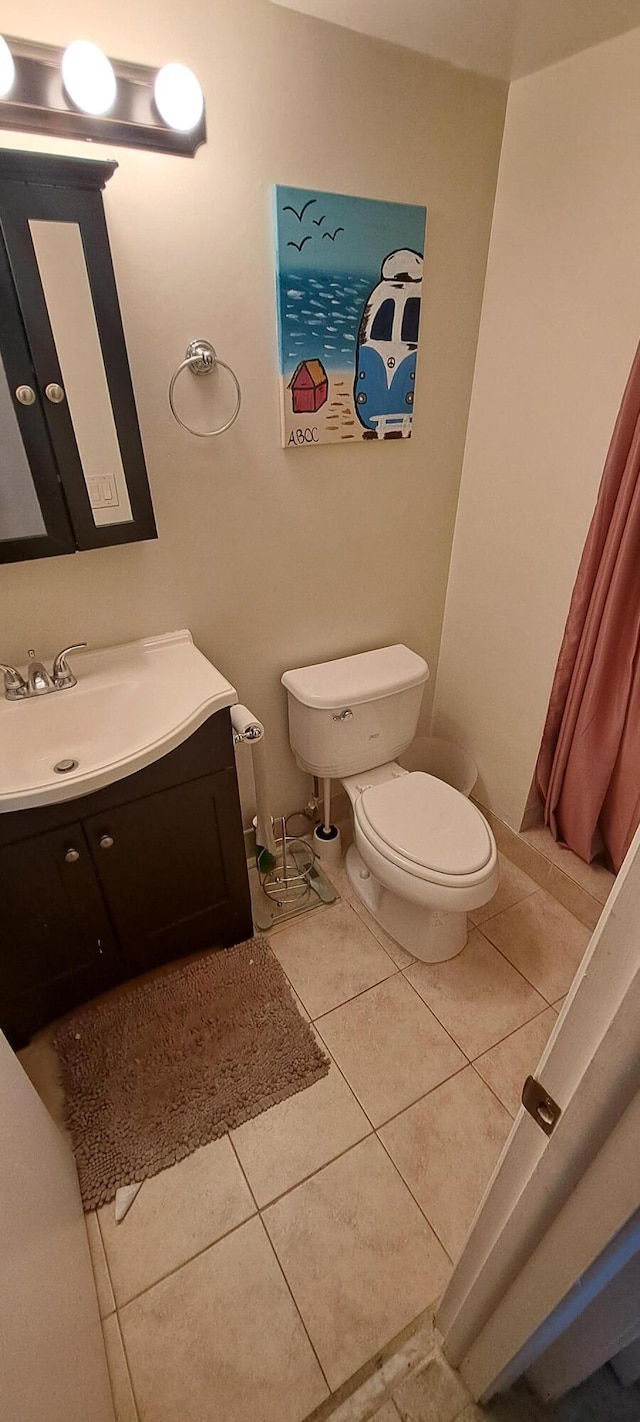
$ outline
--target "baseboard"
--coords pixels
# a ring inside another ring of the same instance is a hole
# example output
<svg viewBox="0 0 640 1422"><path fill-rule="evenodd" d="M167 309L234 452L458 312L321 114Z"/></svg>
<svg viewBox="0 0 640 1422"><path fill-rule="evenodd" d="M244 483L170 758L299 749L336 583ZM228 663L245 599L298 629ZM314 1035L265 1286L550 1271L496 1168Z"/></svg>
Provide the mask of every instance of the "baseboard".
<svg viewBox="0 0 640 1422"><path fill-rule="evenodd" d="M554 862L527 840L526 832L518 833L497 816L492 810L476 801L479 808L490 824L499 850L566 908L582 923L591 930L595 928L601 913L608 889L613 885L615 876L611 875L604 881L604 888L597 897L591 893L569 873ZM581 872L581 862L569 851L564 851L567 856L567 868L572 867L577 875ZM602 876L607 874L603 869Z"/></svg>

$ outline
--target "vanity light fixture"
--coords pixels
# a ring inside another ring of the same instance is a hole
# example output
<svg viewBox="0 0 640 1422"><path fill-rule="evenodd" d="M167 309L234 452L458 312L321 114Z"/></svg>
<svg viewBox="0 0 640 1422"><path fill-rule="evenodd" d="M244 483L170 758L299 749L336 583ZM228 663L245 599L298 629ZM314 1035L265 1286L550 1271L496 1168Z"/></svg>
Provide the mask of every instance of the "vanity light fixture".
<svg viewBox="0 0 640 1422"><path fill-rule="evenodd" d="M204 108L204 100L202 90L198 80L191 70L179 63L169 63L160 70L155 79L154 94L156 105L161 116L170 127L180 132L190 132L196 127L202 116Z"/></svg>
<svg viewBox="0 0 640 1422"><path fill-rule="evenodd" d="M108 58L98 46L86 40L78 40L71 43L65 51L62 60L62 76L65 90L77 108L90 115L97 116L107 114L112 108L116 98L117 86L113 68Z"/></svg>
<svg viewBox="0 0 640 1422"><path fill-rule="evenodd" d="M5 97L10 93L14 83L15 77L15 66L11 51L5 39L0 35L0 99Z"/></svg>
<svg viewBox="0 0 640 1422"><path fill-rule="evenodd" d="M193 157L199 146L207 140L203 92L195 74L182 64L169 63L159 69L109 58L96 44L87 40L75 40L65 49L6 36L0 39L0 128L147 149Z"/></svg>

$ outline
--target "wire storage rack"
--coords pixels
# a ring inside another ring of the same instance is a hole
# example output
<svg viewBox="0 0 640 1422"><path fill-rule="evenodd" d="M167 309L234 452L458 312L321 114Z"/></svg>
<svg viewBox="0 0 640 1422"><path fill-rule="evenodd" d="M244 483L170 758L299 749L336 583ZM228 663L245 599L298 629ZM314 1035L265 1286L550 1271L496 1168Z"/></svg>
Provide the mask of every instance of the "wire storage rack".
<svg viewBox="0 0 640 1422"><path fill-rule="evenodd" d="M307 837L288 834L287 821L300 817L295 813L278 820L281 832L276 841L276 864L268 871L261 870L255 861L249 865L249 873L253 916L256 929L267 932L279 924L320 907L334 903L338 896L333 885L325 875L315 850Z"/></svg>
<svg viewBox="0 0 640 1422"><path fill-rule="evenodd" d="M275 901L280 908L300 906L309 898L311 891L311 881L317 856L313 846L304 839L289 835L287 831L286 817L281 816L281 835L276 838L276 866L265 872L259 871L263 891L268 898Z"/></svg>

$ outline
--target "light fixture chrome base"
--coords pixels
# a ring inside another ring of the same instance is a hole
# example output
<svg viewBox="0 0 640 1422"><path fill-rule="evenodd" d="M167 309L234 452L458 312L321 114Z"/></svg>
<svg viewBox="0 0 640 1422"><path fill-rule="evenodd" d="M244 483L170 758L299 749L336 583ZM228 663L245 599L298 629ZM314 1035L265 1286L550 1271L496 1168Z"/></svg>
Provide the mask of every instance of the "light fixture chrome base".
<svg viewBox="0 0 640 1422"><path fill-rule="evenodd" d="M158 151L192 158L201 144L206 142L206 120L204 110L197 125L187 132L171 128L161 117L155 103L154 88L158 69L109 57L117 82L116 100L109 112L101 115L86 114L76 107L66 94L61 71L64 48L11 36L5 33L4 37L14 60L16 76L12 90L0 103L0 128Z"/></svg>

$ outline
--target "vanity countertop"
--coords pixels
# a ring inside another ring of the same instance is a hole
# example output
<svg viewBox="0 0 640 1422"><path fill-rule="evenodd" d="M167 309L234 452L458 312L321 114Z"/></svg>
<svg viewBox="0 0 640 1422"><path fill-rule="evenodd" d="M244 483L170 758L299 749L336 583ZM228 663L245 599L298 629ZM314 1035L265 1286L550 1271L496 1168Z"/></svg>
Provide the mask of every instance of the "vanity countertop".
<svg viewBox="0 0 640 1422"><path fill-rule="evenodd" d="M195 646L188 629L105 648L75 653L70 659L77 683L74 687L11 703L0 696L0 814L83 796L140 770L181 744L213 714L238 702L235 689ZM64 761L77 761L75 768L60 774L54 767Z"/></svg>

